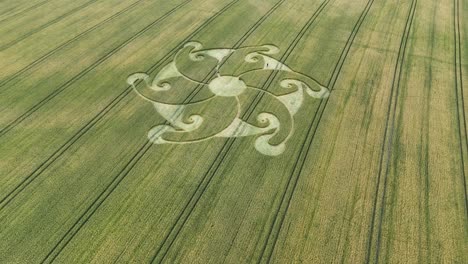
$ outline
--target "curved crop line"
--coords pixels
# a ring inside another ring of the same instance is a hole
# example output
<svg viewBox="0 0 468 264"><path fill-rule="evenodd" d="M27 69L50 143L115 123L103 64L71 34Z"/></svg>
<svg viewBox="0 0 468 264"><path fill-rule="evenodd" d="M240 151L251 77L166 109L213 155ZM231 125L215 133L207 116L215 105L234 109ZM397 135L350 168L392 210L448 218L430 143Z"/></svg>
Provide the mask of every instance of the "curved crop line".
<svg viewBox="0 0 468 264"><path fill-rule="evenodd" d="M261 71L265 71L265 69L263 68L256 68L254 69L248 70L239 74L238 77L242 77L247 74L254 73Z"/></svg>
<svg viewBox="0 0 468 264"><path fill-rule="evenodd" d="M10 192L0 200L0 211L23 189L33 180L38 176L53 162L61 155L77 140L106 114L132 90L131 85L115 98L83 127L50 156L42 163L18 185ZM142 34L144 30L148 30L152 26L174 12L181 7L192 0L188 0L175 7L159 18L147 26L138 33L127 40L124 45L130 43L133 39ZM54 97L60 92L70 85L73 79L68 82L68 86L62 86L61 90L57 90L42 101L41 105L37 104L32 110L32 112L36 111L41 106ZM6 128L0 131L0 136L6 133L9 129ZM116 51L112 51L100 59L105 58L113 54ZM88 72L96 66L90 65ZM163 58L160 62L161 62L165 59ZM120 46L121 49L124 46Z"/></svg>
<svg viewBox="0 0 468 264"><path fill-rule="evenodd" d="M465 105L463 89L463 75L462 58L461 43L460 22L460 15L459 0L456 0L456 12L455 10L456 18L456 38L457 36L458 40L456 43L458 47L458 54L459 84L461 92L461 107L462 111L461 111L463 118L463 123L465 131L465 142L467 150L468 148L468 129L466 120Z"/></svg>
<svg viewBox="0 0 468 264"><path fill-rule="evenodd" d="M311 76L309 76L304 73L297 71L294 72L296 73L307 78L311 80L317 84L321 86L326 87L326 86L320 83L320 81Z"/></svg>
<svg viewBox="0 0 468 264"><path fill-rule="evenodd" d="M182 228L183 227L214 176L219 169L222 163L230 150L236 139L237 138L229 138L224 144L220 151L206 173L205 174L183 209L165 237L163 241L156 251L152 259L152 262L158 261L162 261L165 257L169 249L172 245ZM284 61L283 59L288 56L292 51L291 47L295 47L299 41L305 34L307 30L312 24L330 0L325 0L314 13L301 30L293 41L289 46L285 54L289 53L288 55L284 55L280 61ZM272 82L273 78L269 78L264 84L263 87L268 84L267 88ZM253 110L244 114L243 118L250 116Z"/></svg>
<svg viewBox="0 0 468 264"><path fill-rule="evenodd" d="M176 66L178 72L181 76L187 80L197 84L200 85L207 85L210 83L205 83L206 80L198 81L185 74L177 68L177 63ZM176 62L178 58L178 57L183 50L184 49L180 49L174 56L174 57L173 61Z"/></svg>
<svg viewBox="0 0 468 264"><path fill-rule="evenodd" d="M293 133L295 127L294 116L289 113L290 118L291 118L291 122L289 128L289 132L287 136L283 141L284 142L286 142L292 137ZM257 87L252 86L248 86L248 88L256 90L260 93L265 93L270 95L271 96L272 96L278 100L276 95L266 89L264 89ZM297 88L302 90L302 93L304 93L304 89L302 88ZM287 111L289 112L289 110ZM249 116L250 118L250 115Z"/></svg>
<svg viewBox="0 0 468 264"><path fill-rule="evenodd" d="M22 14L39 7L49 2L51 0L46 0L41 2L40 2L33 5L20 11L17 13L10 16L6 17L2 19L0 19L0 23L4 23L3 22L8 20L12 18L14 18ZM7 11L3 13L1 14L9 13L11 9Z"/></svg>
<svg viewBox="0 0 468 264"><path fill-rule="evenodd" d="M21 115L0 130L0 137L4 135L20 123L39 109L49 101L55 97L73 84L95 68L132 42L134 40L139 37L147 31L187 4L194 0L186 0L169 11L146 26L138 32L107 53L92 64L80 72L76 75L60 86L55 90L37 103Z"/></svg>
<svg viewBox="0 0 468 264"><path fill-rule="evenodd" d="M88 6L98 1L96 0L91 0L82 5L79 6L69 11L50 21L40 26L25 34L20 37L1 46L0 47L0 51L2 51L16 44L21 41L38 32L56 23L70 15L71 15Z"/></svg>
<svg viewBox="0 0 468 264"><path fill-rule="evenodd" d="M58 46L32 62L28 65L24 67L17 72L8 77L4 80L0 82L0 87L5 85L28 70L36 66L55 53L85 35L97 29L107 23L137 6L141 2L145 0L139 0L128 6L106 19L93 26L74 37L61 44Z"/></svg>
<svg viewBox="0 0 468 264"><path fill-rule="evenodd" d="M295 71L294 69L294 72L290 72L284 71L280 69L275 69L270 71L281 72L283 72L292 74L296 74L304 77L323 87L325 87L325 86L321 84L318 80L313 77L307 75L301 72ZM255 72L262 71L266 71L265 69L261 68L255 68L257 69L252 69L241 73L241 74L238 75L238 77L242 77L246 74L249 74Z"/></svg>
<svg viewBox="0 0 468 264"><path fill-rule="evenodd" d="M380 158L379 165L379 171L376 183L375 193L371 218L369 237L366 258L366 263L378 262L379 258L383 217L385 213L385 204L387 188L387 181L393 141L393 135L395 124L396 109L397 107L401 76L403 71L403 64L405 59L406 47L414 19L417 2L417 0L413 0L412 5L409 11L404 30L399 47L397 63L395 65L387 112L387 118L384 131ZM381 199L380 216L378 220L377 219L377 206L379 195L379 191L382 179L382 189ZM371 260L372 246L375 243L374 248L376 252L374 260ZM373 230L377 220L378 222L377 231ZM374 241L374 232L376 232L375 242Z"/></svg>
<svg viewBox="0 0 468 264"><path fill-rule="evenodd" d="M464 189L464 194L465 214L468 218L468 206L467 185L465 169L465 162L464 158L462 128L462 123L464 127L465 143L467 153L468 151L468 133L466 121L465 110L465 106L463 88L463 77L461 61L462 61L461 52L461 41L459 10L459 0L454 0L454 37L455 51L454 55L455 71L455 85L456 103L457 109L458 129L461 160L462 178L463 185ZM461 103L459 106L459 96L461 99ZM458 94L458 90L460 90L460 95ZM458 57L458 63L456 62ZM461 118L460 117L460 111L461 113Z"/></svg>
<svg viewBox="0 0 468 264"><path fill-rule="evenodd" d="M140 148L124 167L120 171L104 191L94 200L83 214L79 218L75 223L64 235L45 257L42 262L51 262L54 260L99 207L102 203L113 191L117 186L128 174L136 164L145 154L153 144L148 139ZM126 90L125 90L115 98L101 111L93 118L55 153L59 153L49 164L30 180L31 181L38 177L43 171L61 155L66 151L80 138L88 131L127 96L132 91L132 87L128 86ZM219 16L225 12L240 0L233 0L228 4L204 22L194 31L178 44L161 59L152 66L147 72L152 72L166 62L188 41L201 31ZM84 222L80 220L85 219Z"/></svg>
<svg viewBox="0 0 468 264"><path fill-rule="evenodd" d="M137 85L131 85L132 88L135 93L139 95L142 99L151 103L162 103L142 93L137 87ZM197 103L206 102L215 98L216 97L214 94L209 97L205 98L195 102L184 103L183 105L192 105ZM179 103L168 103L164 102L163 104L168 105L176 106L178 105L182 105ZM164 125L166 125L166 123L161 124ZM148 85L147 82L146 85Z"/></svg>
<svg viewBox="0 0 468 264"><path fill-rule="evenodd" d="M318 127L328 102L328 98L326 98L321 101L307 132L304 141L300 150L298 158L295 163L292 170L285 189L282 195L281 202L276 211L273 223L271 225L265 242L258 261L260 264L265 258L266 262L270 262L274 249L275 249L278 237L283 225L285 217L297 185L300 176L309 152ZM327 87L332 91L336 82L356 36L359 31L364 20L373 4L374 0L369 0L366 6L354 26L335 67Z"/></svg>
<svg viewBox="0 0 468 264"><path fill-rule="evenodd" d="M206 141L215 137L216 137L217 133L218 132L212 132L211 134L201 138L192 140L184 141L174 141L163 139L165 141L172 144L177 144L182 145L187 144L198 143ZM236 97L234 97L237 102L237 111L236 118L240 118L239 117L241 110L241 105L240 100ZM227 128L230 125L227 125L223 130ZM163 125L159 125L159 126L163 126L167 124L161 124ZM150 138L150 141L153 141L153 138ZM212 97L209 99L211 99L216 97Z"/></svg>

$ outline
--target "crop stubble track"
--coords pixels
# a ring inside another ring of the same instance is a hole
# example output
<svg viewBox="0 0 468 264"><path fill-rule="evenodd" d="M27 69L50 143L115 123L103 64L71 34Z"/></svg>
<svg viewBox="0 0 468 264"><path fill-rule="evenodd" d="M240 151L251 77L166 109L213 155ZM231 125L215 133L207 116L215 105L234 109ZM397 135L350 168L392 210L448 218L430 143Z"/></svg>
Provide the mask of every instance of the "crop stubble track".
<svg viewBox="0 0 468 264"><path fill-rule="evenodd" d="M465 104L464 99L463 86L462 61L461 52L460 14L459 0L454 0L453 4L454 20L454 46L455 44L454 53L454 69L455 87L456 103L457 113L456 114L458 122L458 134L460 147L460 151L462 171L462 181L464 186L465 209L465 213L468 218L468 204L467 185L465 167L465 155L468 155L468 131L466 121Z"/></svg>
<svg viewBox="0 0 468 264"><path fill-rule="evenodd" d="M91 0L77 7L76 7L69 11L50 21L42 25L37 27L25 34L21 36L16 39L4 44L0 47L0 51L3 51L8 48L11 47L16 44L34 34L39 32L44 29L50 26L75 13L91 5L96 2L98 1L96 0Z"/></svg>
<svg viewBox="0 0 468 264"><path fill-rule="evenodd" d="M0 200L0 211L20 192L28 185L65 152L75 142L106 114L131 91L131 88L127 88L110 102L110 103L94 116L86 125L81 128L68 140L34 170L11 191ZM170 10L167 13L153 21L137 33L109 52L94 63L82 71L57 89L44 99L31 108L27 115L23 116L21 120L23 120L49 101L63 91L73 83L92 70L119 50L123 48L151 28L159 23L185 5L193 0L188 0L183 2ZM13 127L8 127L9 129L6 128L0 132L0 136L7 132L7 131Z"/></svg>
<svg viewBox="0 0 468 264"><path fill-rule="evenodd" d="M371 263L378 262L379 256L382 223L384 210L384 203L386 195L387 185L387 178L392 148L393 134L395 123L396 110L403 66L405 59L406 47L413 22L417 3L417 0L413 0L407 17L403 33L398 51L398 58L394 68L392 84L390 92L385 125L379 162L379 170L376 181L375 194L373 203L373 207L370 226L366 259L366 263ZM379 219L377 219L377 211L381 181L383 181L382 186L380 213ZM371 259L373 254L372 249L375 249L375 255L373 260ZM377 232L375 226L375 225L378 220Z"/></svg>
<svg viewBox="0 0 468 264"><path fill-rule="evenodd" d="M51 93L44 98L38 101L37 103L6 126L0 130L0 137L7 133L17 125L30 116L38 110L48 102L61 93L69 87L74 83L79 80L84 76L91 71L128 45L133 41L152 28L177 11L181 8L189 3L194 0L187 0L176 6L163 15L154 20L149 24L132 36L123 42L119 45L108 52L106 54L74 76L66 82L60 86Z"/></svg>
<svg viewBox="0 0 468 264"><path fill-rule="evenodd" d="M0 19L0 23L4 22L8 20L17 16L23 15L22 14L39 7L49 2L51 0L44 0L46 1L39 2L18 12L18 13L8 16L2 19ZM8 9L5 13L8 13L9 11ZM3 13L2 13L1 15L5 14Z"/></svg>
<svg viewBox="0 0 468 264"><path fill-rule="evenodd" d="M40 57L5 79L0 82L0 88L6 85L12 80L16 78L28 70L38 65L45 60L57 52L73 42L77 41L82 37L91 32L110 22L121 15L122 15L136 7L140 3L145 0L138 0L133 3L119 11L111 16L91 27L80 33L74 37L66 41L59 45ZM3 128L0 132L0 137L2 134ZM16 123L14 120L12 123Z"/></svg>

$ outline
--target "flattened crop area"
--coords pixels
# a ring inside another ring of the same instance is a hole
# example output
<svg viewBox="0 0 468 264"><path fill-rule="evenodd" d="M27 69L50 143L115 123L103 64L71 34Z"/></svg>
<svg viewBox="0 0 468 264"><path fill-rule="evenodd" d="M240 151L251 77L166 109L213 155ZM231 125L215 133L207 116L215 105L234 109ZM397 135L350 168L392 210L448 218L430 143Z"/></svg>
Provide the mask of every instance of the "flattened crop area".
<svg viewBox="0 0 468 264"><path fill-rule="evenodd" d="M0 263L436 263L468 263L468 207L467 202L468 147L468 1L464 0L173 0L20 0L0 2L0 205Z"/></svg>

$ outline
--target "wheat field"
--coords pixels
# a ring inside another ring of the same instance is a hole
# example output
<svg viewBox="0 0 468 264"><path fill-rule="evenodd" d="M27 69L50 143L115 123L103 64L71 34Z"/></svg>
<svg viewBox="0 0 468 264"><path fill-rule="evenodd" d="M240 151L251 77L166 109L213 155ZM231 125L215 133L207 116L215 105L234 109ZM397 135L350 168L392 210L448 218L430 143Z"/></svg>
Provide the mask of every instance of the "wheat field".
<svg viewBox="0 0 468 264"><path fill-rule="evenodd" d="M467 203L468 147L468 50L468 0L460 0L130 0L2 0L0 10L0 263L379 263L468 263L468 207Z"/></svg>

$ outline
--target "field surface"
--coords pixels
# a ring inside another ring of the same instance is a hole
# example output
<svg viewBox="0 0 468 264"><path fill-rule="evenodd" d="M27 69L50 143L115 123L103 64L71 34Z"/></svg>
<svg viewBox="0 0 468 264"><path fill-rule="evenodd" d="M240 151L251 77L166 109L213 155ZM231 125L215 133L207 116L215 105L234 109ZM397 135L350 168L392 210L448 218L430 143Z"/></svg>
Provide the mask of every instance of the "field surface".
<svg viewBox="0 0 468 264"><path fill-rule="evenodd" d="M468 263L468 208L467 203L468 141L468 0L170 0L0 0L0 263L426 263Z"/></svg>

